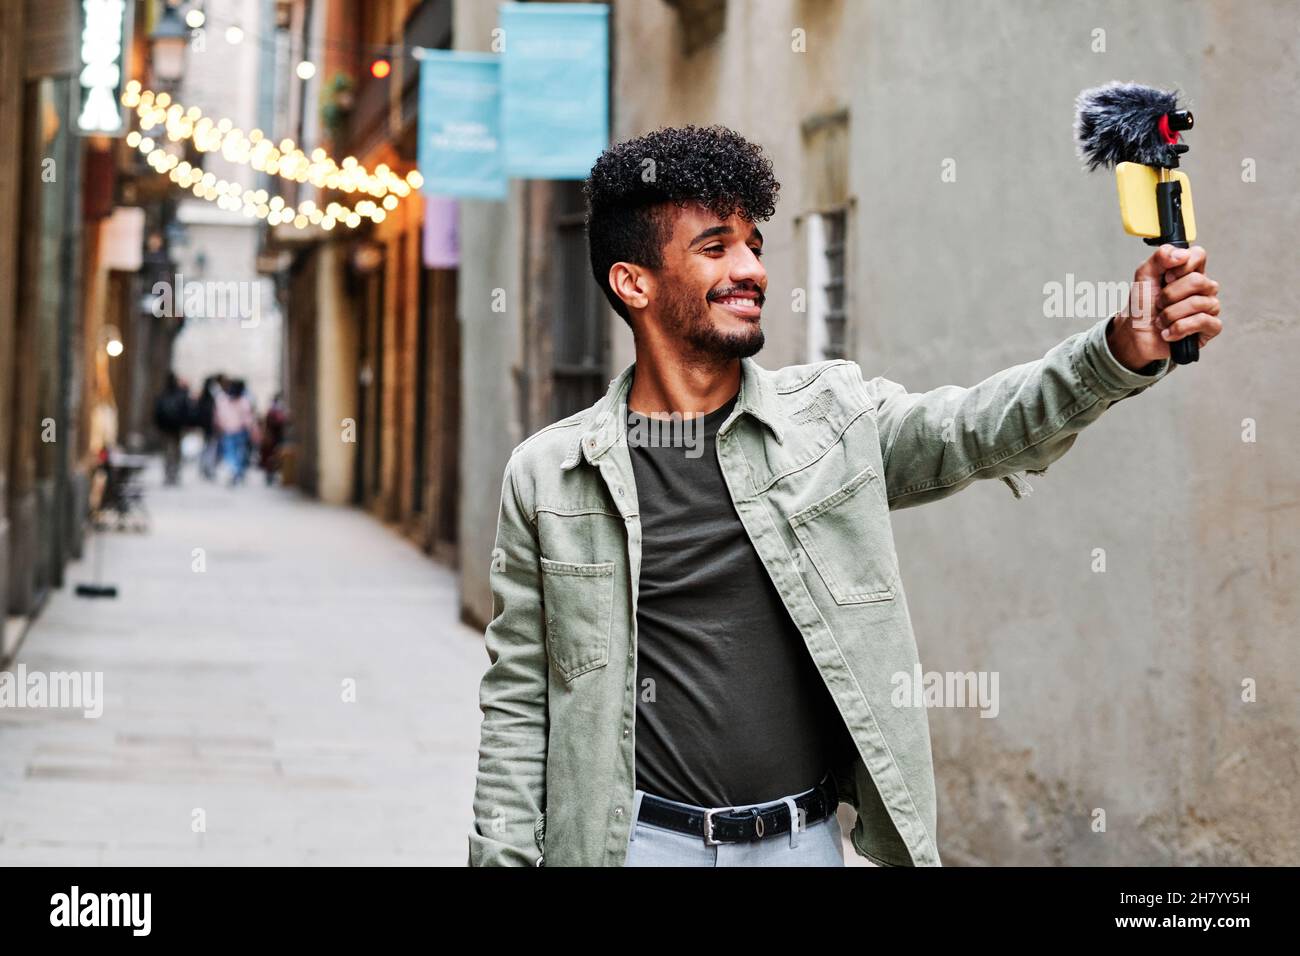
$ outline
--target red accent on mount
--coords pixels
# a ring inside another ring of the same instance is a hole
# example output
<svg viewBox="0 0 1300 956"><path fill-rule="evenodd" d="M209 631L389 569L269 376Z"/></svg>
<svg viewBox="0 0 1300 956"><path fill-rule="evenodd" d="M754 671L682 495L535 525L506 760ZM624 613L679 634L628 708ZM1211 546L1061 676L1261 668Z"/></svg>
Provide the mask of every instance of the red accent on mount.
<svg viewBox="0 0 1300 956"><path fill-rule="evenodd" d="M1167 144L1173 145L1179 142L1179 133L1170 129L1168 113L1161 115L1158 125L1158 129Z"/></svg>

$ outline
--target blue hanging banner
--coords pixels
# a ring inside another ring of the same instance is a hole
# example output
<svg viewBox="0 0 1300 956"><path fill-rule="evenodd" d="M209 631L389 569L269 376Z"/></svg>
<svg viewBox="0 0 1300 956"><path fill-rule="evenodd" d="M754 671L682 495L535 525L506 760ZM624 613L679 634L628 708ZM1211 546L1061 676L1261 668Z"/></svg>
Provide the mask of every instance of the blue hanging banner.
<svg viewBox="0 0 1300 956"><path fill-rule="evenodd" d="M608 146L608 6L594 3L503 3L500 9L504 40L502 71L502 120L506 176L548 179L585 179L598 155Z"/></svg>
<svg viewBox="0 0 1300 956"><path fill-rule="evenodd" d="M424 179L422 190L426 195L486 199L505 199L507 188L502 162L500 126L500 58L494 54L425 49L419 51L420 75L417 162Z"/></svg>

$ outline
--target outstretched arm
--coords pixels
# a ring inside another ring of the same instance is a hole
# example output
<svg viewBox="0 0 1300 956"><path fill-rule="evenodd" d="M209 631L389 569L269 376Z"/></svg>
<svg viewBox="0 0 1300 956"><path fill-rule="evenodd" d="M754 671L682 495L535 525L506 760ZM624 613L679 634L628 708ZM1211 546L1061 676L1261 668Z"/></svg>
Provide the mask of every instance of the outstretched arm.
<svg viewBox="0 0 1300 956"><path fill-rule="evenodd" d="M1173 371L1168 342L1197 333L1203 346L1221 330L1216 284L1203 275L1204 249L1179 250L1163 245L1137 270L1128 309L1056 345L1041 359L1002 370L972 387L944 386L916 394L881 376L865 382L875 403L889 507L908 507L951 495L977 479L1006 477L1020 471L1041 472L1070 448L1079 432L1117 402L1141 392ZM1162 273L1169 284L1158 289Z"/></svg>

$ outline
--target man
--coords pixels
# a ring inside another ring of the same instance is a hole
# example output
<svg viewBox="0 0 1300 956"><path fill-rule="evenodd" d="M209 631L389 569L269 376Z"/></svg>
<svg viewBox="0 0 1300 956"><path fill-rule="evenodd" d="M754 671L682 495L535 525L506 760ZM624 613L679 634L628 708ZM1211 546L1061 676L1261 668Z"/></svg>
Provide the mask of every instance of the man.
<svg viewBox="0 0 1300 956"><path fill-rule="evenodd" d="M1137 269L1130 308L1064 340L1040 359L1004 370L969 388L946 386L918 394L842 360L765 371L750 359L765 341L760 319L767 283L758 223L772 216L779 186L761 149L725 128L664 129L610 148L596 161L586 186L591 260L596 281L635 334L636 359L595 406L539 431L515 449L506 467L491 576L495 613L485 636L490 665L479 689L483 720L469 859L475 865L843 865L835 806L848 801L858 813L849 841L857 854L883 865L937 865L935 794L926 709L893 706L891 674L912 672L917 656L888 511L946 497L980 478L1003 478L1019 497L1025 472L1043 473L1108 407L1149 387L1172 370L1168 342L1196 334L1203 347L1221 331L1216 284L1204 275L1205 250L1162 247ZM679 424L681 441L656 446L640 440L646 415Z"/></svg>
<svg viewBox="0 0 1300 956"><path fill-rule="evenodd" d="M191 420L191 401L187 385L181 382L174 372L168 372L164 386L155 401L154 420L163 441L164 457L164 484L175 485L179 483L181 464L181 442L183 435Z"/></svg>

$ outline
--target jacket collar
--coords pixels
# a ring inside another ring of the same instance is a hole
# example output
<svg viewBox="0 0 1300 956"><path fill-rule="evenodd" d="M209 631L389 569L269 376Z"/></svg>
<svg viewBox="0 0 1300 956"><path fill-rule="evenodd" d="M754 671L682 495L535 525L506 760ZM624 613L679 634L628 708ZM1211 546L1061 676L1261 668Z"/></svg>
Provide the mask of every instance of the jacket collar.
<svg viewBox="0 0 1300 956"><path fill-rule="evenodd" d="M635 367L634 361L612 380L605 395L586 412L579 430L561 467L564 471L575 467L583 457L593 465L625 432L627 415L626 400ZM769 372L748 357L741 360L741 381L735 409L719 432L729 429L742 413L750 414L770 429L777 443L783 443L785 422L780 413L775 389Z"/></svg>

